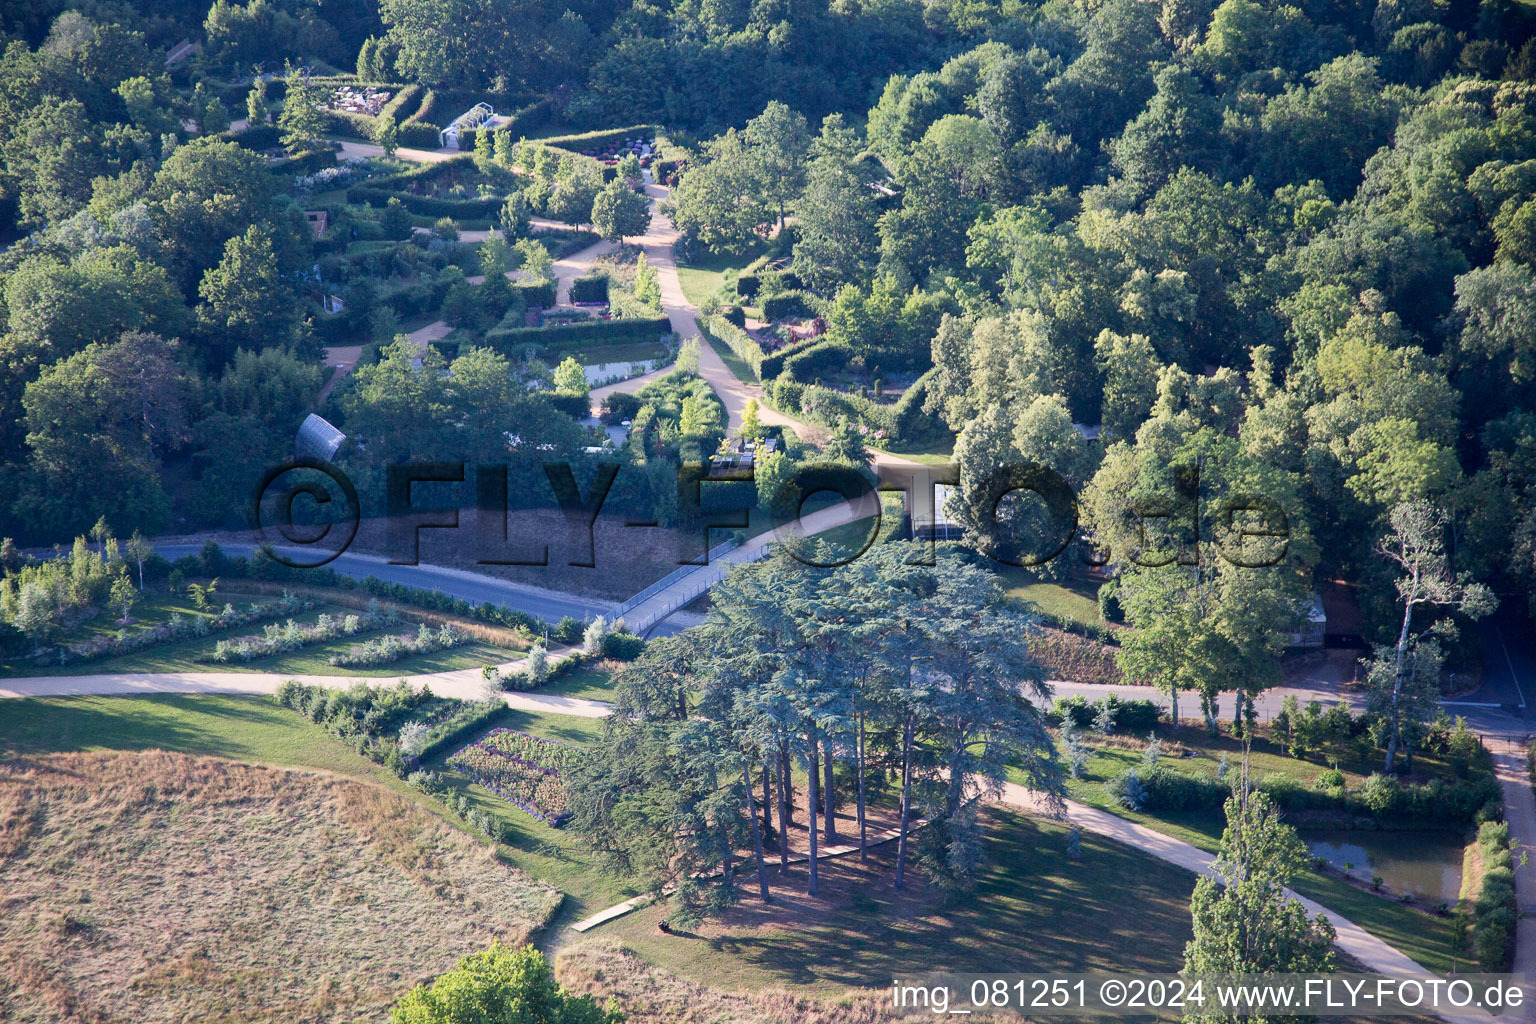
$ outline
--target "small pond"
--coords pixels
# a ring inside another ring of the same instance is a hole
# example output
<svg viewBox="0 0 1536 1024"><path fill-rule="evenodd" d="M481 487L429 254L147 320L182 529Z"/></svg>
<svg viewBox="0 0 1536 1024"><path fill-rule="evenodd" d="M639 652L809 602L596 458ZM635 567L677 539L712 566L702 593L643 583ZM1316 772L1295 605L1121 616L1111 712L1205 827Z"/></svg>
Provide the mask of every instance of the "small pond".
<svg viewBox="0 0 1536 1024"><path fill-rule="evenodd" d="M1366 881L1380 875L1385 887L1395 892L1412 894L1428 902L1453 904L1457 899L1461 885L1463 845L1458 834L1438 831L1397 831L1317 830L1301 829L1301 837L1307 844L1313 856L1322 858L1332 866Z"/></svg>
<svg viewBox="0 0 1536 1024"><path fill-rule="evenodd" d="M630 372L638 366L648 369L652 365L651 361L632 360L620 362L610 362L594 365L583 366L584 374L589 384L595 386L614 377L622 376L626 377L634 375Z"/></svg>

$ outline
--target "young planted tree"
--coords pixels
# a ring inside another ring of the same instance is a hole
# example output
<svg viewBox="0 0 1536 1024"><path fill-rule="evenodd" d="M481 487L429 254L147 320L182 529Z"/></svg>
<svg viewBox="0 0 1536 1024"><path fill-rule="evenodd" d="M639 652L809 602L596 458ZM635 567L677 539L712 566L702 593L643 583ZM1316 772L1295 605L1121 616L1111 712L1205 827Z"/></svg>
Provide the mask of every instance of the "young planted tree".
<svg viewBox="0 0 1536 1024"><path fill-rule="evenodd" d="M560 394L583 395L591 391L582 364L573 357L566 357L555 369L552 377L555 391Z"/></svg>
<svg viewBox="0 0 1536 1024"><path fill-rule="evenodd" d="M127 623L131 611L139 595L126 575L120 575L115 578L111 587L109 599L112 606L119 611L119 622Z"/></svg>
<svg viewBox="0 0 1536 1024"><path fill-rule="evenodd" d="M393 159L398 148L398 126L393 116L387 113L382 113L376 118L373 128L373 138L375 143L380 146L386 158Z"/></svg>
<svg viewBox="0 0 1536 1024"><path fill-rule="evenodd" d="M1199 877L1191 901L1194 936L1185 949L1185 972L1192 974L1271 974L1332 972L1336 968L1332 948L1334 929L1324 915L1309 920L1303 905L1287 896L1285 887L1306 862L1307 850L1292 828L1281 822L1279 812L1266 795L1250 791L1245 781L1226 803L1227 820L1212 875ZM1186 1015L1187 1022L1228 1021L1230 1015Z"/></svg>
<svg viewBox="0 0 1536 1024"><path fill-rule="evenodd" d="M651 266L643 252L638 255L634 284L635 297L638 301L658 313L661 311L661 295L658 272Z"/></svg>
<svg viewBox="0 0 1536 1024"><path fill-rule="evenodd" d="M139 580L139 589L142 593L144 587L144 562L153 555L154 551L153 545L144 536L140 530L136 529L127 543L124 550L126 557L134 561L137 567Z"/></svg>
<svg viewBox="0 0 1536 1024"><path fill-rule="evenodd" d="M1472 580L1469 574L1453 572L1443 545L1447 521L1444 512L1425 500L1399 503L1390 514L1391 531L1379 541L1376 551L1399 569L1396 587L1403 614L1396 645L1379 647L1367 676L1371 687L1367 708L1384 720L1389 731L1384 770L1392 773L1396 755L1403 743L1404 720L1420 721L1432 714L1437 706L1439 681L1439 646L1435 638L1454 637L1456 629L1449 615L1415 627L1416 611L1458 611L1474 620L1494 610L1498 601L1487 587Z"/></svg>
<svg viewBox="0 0 1536 1024"><path fill-rule="evenodd" d="M265 125L270 117L270 105L268 101L268 89L267 80L259 76L255 79L246 99L246 112L249 126Z"/></svg>

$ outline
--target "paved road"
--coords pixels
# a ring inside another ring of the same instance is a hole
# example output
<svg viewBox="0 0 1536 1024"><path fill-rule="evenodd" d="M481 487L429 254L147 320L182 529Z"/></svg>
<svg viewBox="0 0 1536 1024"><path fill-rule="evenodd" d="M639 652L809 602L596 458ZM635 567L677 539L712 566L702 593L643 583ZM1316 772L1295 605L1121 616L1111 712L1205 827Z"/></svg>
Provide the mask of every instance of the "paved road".
<svg viewBox="0 0 1536 1024"><path fill-rule="evenodd" d="M1536 633L1530 621L1510 602L1502 605L1496 613L1478 622L1474 627L1483 654L1484 682L1478 690L1459 698L1469 704L1484 703L1501 707L1508 714L1521 718L1536 718L1536 706L1531 703L1536 697Z"/></svg>
<svg viewBox="0 0 1536 1024"><path fill-rule="evenodd" d="M382 557L346 552L328 565L340 574L360 579L370 575L389 582L433 589L477 604L490 603L525 612L552 624L567 616L582 620L611 614L617 606L615 602L579 596L499 579L462 570L428 564L395 566ZM200 545L156 545L157 552L170 559L201 552ZM228 555L249 555L258 548L254 543L226 543L219 546Z"/></svg>
<svg viewBox="0 0 1536 1024"><path fill-rule="evenodd" d="M286 679L333 689L344 689L360 679L334 675L288 675L271 673L189 672L185 673L108 673L74 676L23 677L0 680L0 699L91 695L214 694L272 694ZM612 709L603 702L532 692L505 692L500 695L511 709L594 718L606 717ZM486 696L485 682L480 668L402 677L414 686L429 685L436 695L472 701ZM518 661L497 665L503 675L522 673L526 664ZM395 678L363 677L361 681L374 685L394 685ZM575 650L566 648L552 653L550 660L557 663Z"/></svg>

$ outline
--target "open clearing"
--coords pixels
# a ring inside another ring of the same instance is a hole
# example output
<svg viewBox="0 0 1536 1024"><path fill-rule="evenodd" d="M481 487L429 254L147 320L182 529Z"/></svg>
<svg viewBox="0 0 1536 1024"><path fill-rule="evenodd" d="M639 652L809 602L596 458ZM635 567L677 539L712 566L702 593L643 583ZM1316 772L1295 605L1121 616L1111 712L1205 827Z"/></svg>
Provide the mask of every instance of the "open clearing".
<svg viewBox="0 0 1536 1024"><path fill-rule="evenodd" d="M497 938L520 943L552 915L561 898L555 889L499 862L488 849L399 795L373 785L341 778L158 751L138 753L75 753L0 761L0 1021L290 1021L345 1021L378 1016L402 992Z"/></svg>

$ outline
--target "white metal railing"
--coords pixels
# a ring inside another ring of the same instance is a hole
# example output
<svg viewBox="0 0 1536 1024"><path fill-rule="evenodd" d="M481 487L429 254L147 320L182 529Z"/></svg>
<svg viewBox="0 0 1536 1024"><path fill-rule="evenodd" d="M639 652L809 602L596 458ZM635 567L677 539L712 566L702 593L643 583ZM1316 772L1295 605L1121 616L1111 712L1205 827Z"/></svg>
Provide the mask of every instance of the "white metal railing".
<svg viewBox="0 0 1536 1024"><path fill-rule="evenodd" d="M732 538L718 545L706 553L706 565L685 565L651 584L620 605L616 614L621 616L683 579L704 568L738 546L738 541Z"/></svg>

